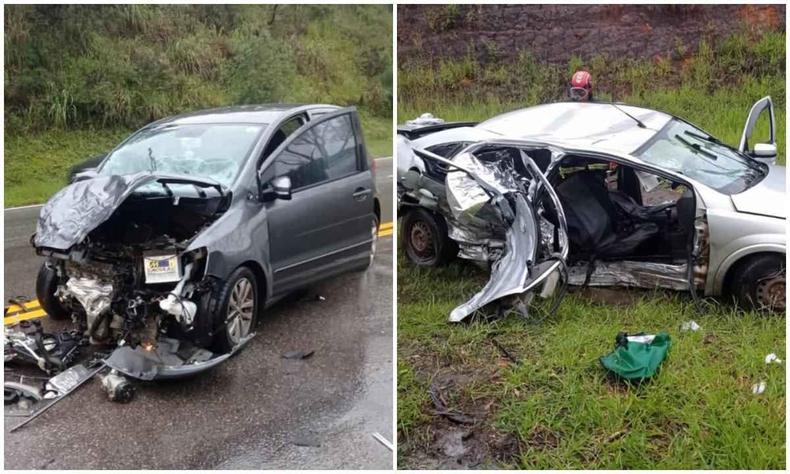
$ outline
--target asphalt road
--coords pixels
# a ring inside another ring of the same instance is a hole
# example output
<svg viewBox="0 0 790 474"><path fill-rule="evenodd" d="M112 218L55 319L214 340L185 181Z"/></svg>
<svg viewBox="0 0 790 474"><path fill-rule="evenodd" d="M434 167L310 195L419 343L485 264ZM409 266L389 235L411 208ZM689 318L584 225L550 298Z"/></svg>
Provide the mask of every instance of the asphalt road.
<svg viewBox="0 0 790 474"><path fill-rule="evenodd" d="M392 469L393 454L371 436L378 431L388 440L393 441L392 238L381 238L374 265L366 272L343 275L317 285L270 308L258 326L256 337L240 353L211 371L186 381L137 384L137 396L129 405L110 402L93 379L20 431L8 432L21 418L5 416L5 469L304 469ZM5 296L32 295L39 262L28 243L39 208L5 210ZM377 159L377 184L382 203L383 222L392 221L392 160ZM316 351L312 357L302 360L283 359L282 354L295 350Z"/></svg>

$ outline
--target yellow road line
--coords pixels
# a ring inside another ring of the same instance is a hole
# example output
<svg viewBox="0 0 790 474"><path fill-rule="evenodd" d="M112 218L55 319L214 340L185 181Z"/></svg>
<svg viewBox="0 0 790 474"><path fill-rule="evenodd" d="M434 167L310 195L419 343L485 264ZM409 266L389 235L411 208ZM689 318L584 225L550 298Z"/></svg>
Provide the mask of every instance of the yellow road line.
<svg viewBox="0 0 790 474"><path fill-rule="evenodd" d="M40 302L36 299L23 303L23 307L13 304L6 308L5 314L16 313L22 311L27 311L35 309L40 307Z"/></svg>
<svg viewBox="0 0 790 474"><path fill-rule="evenodd" d="M14 304L7 307L5 311L4 325L16 324L21 321L38 318L46 316L46 312L41 308L38 300L34 299L25 303L21 306ZM379 228L378 236L383 237L392 235L394 231L393 222L389 221L381 224Z"/></svg>
<svg viewBox="0 0 790 474"><path fill-rule="evenodd" d="M393 222L391 221L380 224L378 235L379 237L388 236L393 234Z"/></svg>
<svg viewBox="0 0 790 474"><path fill-rule="evenodd" d="M15 324L21 321L33 319L42 317L48 314L42 309L38 309L32 311L26 312L4 317L4 325L8 325Z"/></svg>

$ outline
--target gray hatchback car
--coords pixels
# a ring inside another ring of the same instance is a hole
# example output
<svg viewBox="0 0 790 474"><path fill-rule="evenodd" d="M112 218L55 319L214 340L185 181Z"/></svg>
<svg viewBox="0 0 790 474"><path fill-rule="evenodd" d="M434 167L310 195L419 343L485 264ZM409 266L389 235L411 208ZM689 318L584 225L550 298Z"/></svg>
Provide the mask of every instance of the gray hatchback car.
<svg viewBox="0 0 790 474"><path fill-rule="evenodd" d="M32 242L38 254L47 257L37 278L37 297L51 318L80 322L93 342L150 348L161 337L226 354L247 340L262 309L292 291L341 272L366 269L373 259L380 216L379 203L356 109L325 105L261 105L214 109L163 119L147 126L130 136L103 159L97 168L84 170L43 207ZM192 349L192 359L207 356Z"/></svg>

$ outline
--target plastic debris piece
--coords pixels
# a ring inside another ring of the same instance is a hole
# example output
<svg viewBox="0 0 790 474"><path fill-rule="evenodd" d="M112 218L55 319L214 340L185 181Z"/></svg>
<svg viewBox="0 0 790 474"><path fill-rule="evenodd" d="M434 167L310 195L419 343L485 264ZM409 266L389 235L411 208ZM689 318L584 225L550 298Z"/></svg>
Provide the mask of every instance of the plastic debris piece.
<svg viewBox="0 0 790 474"><path fill-rule="evenodd" d="M752 393L757 395L761 394L765 391L766 387L766 381L762 381L752 386Z"/></svg>
<svg viewBox="0 0 790 474"><path fill-rule="evenodd" d="M294 445L302 447L320 447L321 445L320 441L316 437L308 435L309 436L305 436L295 439L293 442Z"/></svg>
<svg viewBox="0 0 790 474"><path fill-rule="evenodd" d="M774 363L781 364L783 359L779 359L777 355L775 353L771 353L765 356L765 363L768 364Z"/></svg>
<svg viewBox="0 0 790 474"><path fill-rule="evenodd" d="M316 299L319 301L324 301L327 299L324 296L318 295Z"/></svg>
<svg viewBox="0 0 790 474"><path fill-rule="evenodd" d="M283 358L288 359L306 359L310 357L314 354L315 350L311 350L306 352L304 351L291 351L286 353L282 355Z"/></svg>
<svg viewBox="0 0 790 474"><path fill-rule="evenodd" d="M373 432L372 435L376 440L387 448L391 451L393 451L394 447L392 443L384 437L384 436L377 432Z"/></svg>
<svg viewBox="0 0 790 474"><path fill-rule="evenodd" d="M681 326L681 331L693 331L695 332L702 328L695 322L696 321L691 320L687 322L684 322Z"/></svg>

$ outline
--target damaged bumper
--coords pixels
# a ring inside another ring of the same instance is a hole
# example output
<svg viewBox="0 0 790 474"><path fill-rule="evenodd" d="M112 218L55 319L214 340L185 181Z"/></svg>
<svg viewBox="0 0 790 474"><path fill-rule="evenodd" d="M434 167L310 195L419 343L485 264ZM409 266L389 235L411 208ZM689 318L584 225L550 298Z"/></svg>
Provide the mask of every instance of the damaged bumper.
<svg viewBox="0 0 790 474"><path fill-rule="evenodd" d="M242 348L256 335L251 333L240 341L231 352L223 354L217 354L205 349L197 347L179 340L170 338L161 338L155 347L138 346L134 348L124 346L115 350L105 362L105 365L116 371L129 377L145 381L173 379L191 376L203 372L212 368L229 358Z"/></svg>

